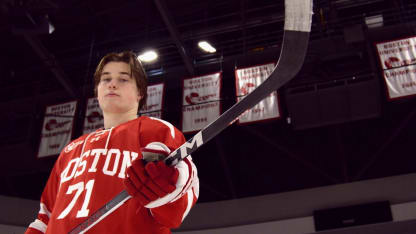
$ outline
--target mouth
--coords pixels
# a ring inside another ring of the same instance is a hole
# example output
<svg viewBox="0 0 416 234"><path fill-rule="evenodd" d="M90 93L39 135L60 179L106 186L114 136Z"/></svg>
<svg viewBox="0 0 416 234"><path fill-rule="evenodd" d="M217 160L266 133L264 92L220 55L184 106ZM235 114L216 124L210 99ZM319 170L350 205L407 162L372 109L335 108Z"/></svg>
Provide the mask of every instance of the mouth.
<svg viewBox="0 0 416 234"><path fill-rule="evenodd" d="M105 95L107 97L118 97L119 95L114 93L110 93Z"/></svg>

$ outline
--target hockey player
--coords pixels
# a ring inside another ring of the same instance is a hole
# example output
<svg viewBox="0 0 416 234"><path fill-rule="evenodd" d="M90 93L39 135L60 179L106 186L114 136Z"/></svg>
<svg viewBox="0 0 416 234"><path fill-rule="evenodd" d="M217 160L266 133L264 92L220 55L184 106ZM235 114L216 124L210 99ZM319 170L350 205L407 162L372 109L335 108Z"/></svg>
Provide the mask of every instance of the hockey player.
<svg viewBox="0 0 416 234"><path fill-rule="evenodd" d="M54 166L40 200L40 210L36 220L30 224L26 233L67 233L74 228L124 189L133 197L90 229L86 233L170 233L170 229L178 227L195 203L199 194L199 185L196 168L189 156L174 167L169 167L162 160L144 163L142 158L163 158L185 142L183 134L168 122L159 119L146 117L137 117L138 110L145 104L147 89L146 74L133 52L109 53L100 62L94 74L95 90L104 119L104 128L82 136L69 144L63 149Z"/></svg>

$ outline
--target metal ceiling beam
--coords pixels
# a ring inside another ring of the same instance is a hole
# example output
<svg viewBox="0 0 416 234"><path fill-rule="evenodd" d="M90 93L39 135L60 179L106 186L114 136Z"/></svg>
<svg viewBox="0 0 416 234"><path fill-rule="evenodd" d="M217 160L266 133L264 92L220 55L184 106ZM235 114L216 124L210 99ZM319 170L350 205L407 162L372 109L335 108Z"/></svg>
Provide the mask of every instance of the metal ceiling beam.
<svg viewBox="0 0 416 234"><path fill-rule="evenodd" d="M78 94L71 82L67 79L65 74L63 70L60 66L57 61L54 57L42 44L39 40L32 36L28 35L23 35L25 39L44 63L50 70L68 93L72 98L77 98Z"/></svg>
<svg viewBox="0 0 416 234"><path fill-rule="evenodd" d="M119 37L115 36L110 38L111 39L97 41L96 46L102 46L117 41L121 41L134 38L136 42L133 44L138 46L143 47L159 45L165 46L173 41L171 38L159 37L152 37L152 40L150 42L147 38L143 38L143 34L147 34L151 36L155 35L163 31L165 28L156 28L158 29L153 29L148 32L140 31L135 34L131 34L124 36ZM197 39L215 35L229 33L238 31L244 29L240 19L240 21L227 22L220 25L203 27L199 29L195 29L190 32L183 32L181 35L181 41L195 40ZM245 29L247 29L274 23L280 22L284 22L284 16L283 12L274 14L258 16L259 17L246 18L245 23ZM75 50L88 49L90 45L89 43L78 47L72 48L67 48L57 52L62 53L70 52ZM176 25L176 28L185 27L190 25L184 24ZM124 45L119 47L114 47L114 50L124 49L126 47ZM193 21L192 24L202 23L204 21ZM280 28L281 32L283 32L283 28Z"/></svg>
<svg viewBox="0 0 416 234"><path fill-rule="evenodd" d="M164 0L155 0L156 5L163 19L163 20L169 31L171 36L175 43L189 73L192 75L194 74L194 68L191 61L192 61L188 54L189 54L185 48L178 31L173 19L169 13L166 6L163 1Z"/></svg>
<svg viewBox="0 0 416 234"><path fill-rule="evenodd" d="M196 40L201 38L205 38L211 36L235 32L243 29L243 25L239 22L230 22L220 25L214 26L201 28L200 30L194 30L191 32L186 32L182 33L181 41ZM127 37L137 39L135 42L133 47L146 47L155 46L166 47L172 43L172 39L164 37L155 37L150 41L147 39L143 39L142 35L146 32L140 32L140 33ZM264 16L253 19L248 21L246 19L245 29L247 29L265 25L280 22L284 22L284 18L282 15L276 16L277 17ZM102 46L113 42L117 40L122 41L127 38L121 37L112 37L111 39L107 40L100 41L95 44L97 46ZM64 50L58 51L58 53L68 53L77 50L88 49L90 45L89 44L85 44L81 46L74 48L67 48ZM120 50L125 49L125 45L116 47L112 47L111 50ZM159 32L159 30L151 31L147 34L151 35ZM277 29L283 32L283 28Z"/></svg>

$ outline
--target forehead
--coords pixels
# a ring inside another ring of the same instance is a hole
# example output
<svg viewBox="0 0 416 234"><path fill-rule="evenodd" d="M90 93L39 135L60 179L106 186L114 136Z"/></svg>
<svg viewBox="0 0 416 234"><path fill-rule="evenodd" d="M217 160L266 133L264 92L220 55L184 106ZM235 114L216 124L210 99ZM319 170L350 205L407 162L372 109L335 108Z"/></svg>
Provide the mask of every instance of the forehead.
<svg viewBox="0 0 416 234"><path fill-rule="evenodd" d="M130 73L130 68L129 64L128 64L124 62L109 62L103 67L102 74L105 73Z"/></svg>

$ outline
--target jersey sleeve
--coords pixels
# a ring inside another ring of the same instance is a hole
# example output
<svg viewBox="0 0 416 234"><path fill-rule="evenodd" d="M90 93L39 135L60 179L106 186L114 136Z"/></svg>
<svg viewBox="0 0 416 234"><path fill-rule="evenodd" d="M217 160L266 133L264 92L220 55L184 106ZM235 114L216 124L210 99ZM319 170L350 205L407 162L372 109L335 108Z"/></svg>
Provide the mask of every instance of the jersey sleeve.
<svg viewBox="0 0 416 234"><path fill-rule="evenodd" d="M40 209L38 213L37 218L30 224L25 233L26 234L35 234L46 233L47 228L52 210L54 206L57 192L59 188L59 183L58 164L59 158L53 168L43 192L41 196L40 203Z"/></svg>
<svg viewBox="0 0 416 234"><path fill-rule="evenodd" d="M190 156L179 162L175 167L179 170L179 175L175 191L146 205L145 207L150 209L150 212L159 223L170 228L178 228L196 202L199 195L199 182L197 174L197 169ZM164 152L166 156L185 142L185 138L181 132L168 122L156 118L152 118L147 121L143 121L140 128L140 140L141 144L145 150L149 151Z"/></svg>

